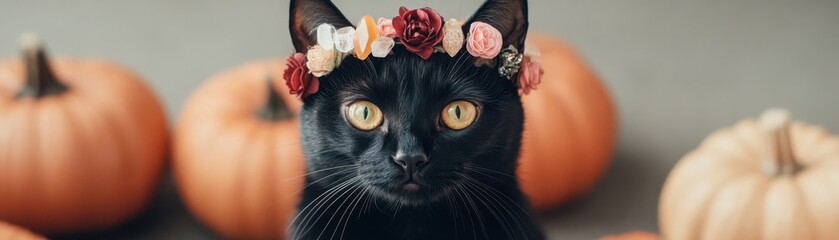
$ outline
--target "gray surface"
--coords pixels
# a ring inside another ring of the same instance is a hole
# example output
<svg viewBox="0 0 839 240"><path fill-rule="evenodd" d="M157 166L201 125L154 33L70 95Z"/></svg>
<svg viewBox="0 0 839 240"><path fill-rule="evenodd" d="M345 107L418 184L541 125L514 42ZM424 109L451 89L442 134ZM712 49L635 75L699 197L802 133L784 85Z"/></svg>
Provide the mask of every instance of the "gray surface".
<svg viewBox="0 0 839 240"><path fill-rule="evenodd" d="M659 188L672 165L712 130L732 124L741 118L758 114L767 107L780 106L790 108L798 118L824 125L834 132L839 132L837 107L839 84L839 1L796 1L756 0L752 1L590 0L569 1L535 0L531 2L531 29L560 35L578 47L609 86L620 108L620 144L610 171L592 195L583 201L542 216L552 239L592 239L605 234L637 229L656 230L656 208ZM190 91L212 74L251 59L287 56L292 50L287 31L287 1L238 1L212 0L171 1L157 0L135 1L60 1L0 0L0 56L15 56L18 34L25 31L37 31L58 55L99 56L117 60L142 73L164 100L172 120ZM159 239L212 238L211 234L186 214L170 184L166 184L162 194L142 217L105 236L109 238ZM431 6L446 16L468 16L479 4L480 0L458 1L430 0L415 1L369 0L335 0L351 20L363 15L392 16L402 1L409 7Z"/></svg>

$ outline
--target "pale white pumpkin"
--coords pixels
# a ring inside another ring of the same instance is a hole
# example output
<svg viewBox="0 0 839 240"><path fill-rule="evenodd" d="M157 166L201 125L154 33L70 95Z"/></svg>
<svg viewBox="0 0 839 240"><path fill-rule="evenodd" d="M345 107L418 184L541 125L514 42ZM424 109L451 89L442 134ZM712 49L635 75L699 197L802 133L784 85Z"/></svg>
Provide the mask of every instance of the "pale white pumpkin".
<svg viewBox="0 0 839 240"><path fill-rule="evenodd" d="M839 239L839 138L831 134L821 127L789 120L788 114L782 110L769 110L759 120L747 119L730 128L720 130L707 137L698 148L684 157L674 168L665 182L660 201L659 220L663 238L672 240L691 239L711 239L715 240L738 239Z"/></svg>

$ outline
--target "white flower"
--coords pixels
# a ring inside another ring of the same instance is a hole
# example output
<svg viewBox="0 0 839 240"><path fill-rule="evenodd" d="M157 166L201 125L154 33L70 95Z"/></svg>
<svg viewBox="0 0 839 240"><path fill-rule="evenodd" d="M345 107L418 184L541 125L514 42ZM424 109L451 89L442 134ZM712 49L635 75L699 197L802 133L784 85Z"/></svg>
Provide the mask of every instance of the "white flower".
<svg viewBox="0 0 839 240"><path fill-rule="evenodd" d="M309 70L313 75L317 77L321 77L330 73L335 68L336 64L335 60L336 54L334 50L328 50L316 45L310 48L309 48L306 54L306 58L307 60L306 65Z"/></svg>

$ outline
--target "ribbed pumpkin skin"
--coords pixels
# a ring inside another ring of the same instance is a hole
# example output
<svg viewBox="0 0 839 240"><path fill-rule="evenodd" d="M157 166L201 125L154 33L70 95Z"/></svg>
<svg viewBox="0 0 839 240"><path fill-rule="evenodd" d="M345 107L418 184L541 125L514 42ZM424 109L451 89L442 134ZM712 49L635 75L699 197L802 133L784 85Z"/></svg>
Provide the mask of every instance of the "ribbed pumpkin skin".
<svg viewBox="0 0 839 240"><path fill-rule="evenodd" d="M528 36L528 44L534 44L541 52L544 75L538 89L522 97L525 114L525 122L518 174L523 191L527 194L535 210L548 210L589 192L604 172L611 157L617 130L617 116L608 91L593 72L570 46L553 37L531 33Z"/></svg>
<svg viewBox="0 0 839 240"><path fill-rule="evenodd" d="M14 225L9 224L5 222L0 221L0 240L45 240L46 238L35 234L27 230Z"/></svg>
<svg viewBox="0 0 839 240"><path fill-rule="evenodd" d="M766 138L755 120L744 120L733 127L717 131L704 140L700 147L687 155L675 166L666 181L661 197L659 212L660 228L664 239L706 239L711 240L746 239L839 239L839 138L831 135L822 127L792 121L789 130L795 160L802 166L802 170L792 175L774 176L764 173Z"/></svg>
<svg viewBox="0 0 839 240"><path fill-rule="evenodd" d="M305 164L300 143L299 124L296 114L300 108L299 100L287 93L287 87L282 84L282 73L286 63L281 60L269 60L249 63L216 76L195 92L184 107L175 130L175 149L174 170L180 191L192 213L218 233L229 239L270 239L282 238L292 216L299 199L304 180ZM293 116L289 119L271 122L261 119L256 112L266 104L267 94L266 77L270 77Z"/></svg>
<svg viewBox="0 0 839 240"><path fill-rule="evenodd" d="M156 190L165 162L168 135L164 111L154 95L138 76L125 68L106 61L58 58L51 61L52 68L60 81L70 87L67 92L35 99L30 98L16 99L15 95L26 80L23 63L17 60L0 62L0 197L0 219L43 233L62 233L97 230L112 227L135 215L150 199Z"/></svg>

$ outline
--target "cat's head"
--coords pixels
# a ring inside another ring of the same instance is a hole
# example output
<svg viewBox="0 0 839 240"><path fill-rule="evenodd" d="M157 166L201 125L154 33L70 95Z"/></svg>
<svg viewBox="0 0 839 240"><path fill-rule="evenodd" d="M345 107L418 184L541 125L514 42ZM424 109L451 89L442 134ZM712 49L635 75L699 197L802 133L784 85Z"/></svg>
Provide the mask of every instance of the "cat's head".
<svg viewBox="0 0 839 240"><path fill-rule="evenodd" d="M305 98L301 118L303 141L310 180L325 187L339 187L343 182L365 189L376 197L399 204L420 205L439 200L459 185L479 179L501 179L505 182L515 184L514 174L523 125L523 112L516 83L501 75L495 65L476 66L476 59L463 48L454 57L436 51L427 60L409 51L403 45L396 45L389 56L382 58L370 57L365 60L347 56L330 74L319 78L319 91ZM316 28L326 22L338 28L352 25L329 0L292 0L290 10L290 32L297 52L304 52L317 43ZM490 24L501 32L504 47L511 45L523 50L528 23L526 0L490 0L482 5L472 17L463 24L463 31L468 32L471 23L477 21Z"/></svg>

